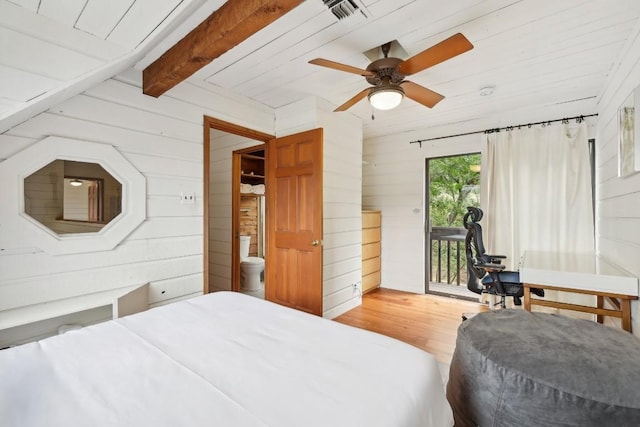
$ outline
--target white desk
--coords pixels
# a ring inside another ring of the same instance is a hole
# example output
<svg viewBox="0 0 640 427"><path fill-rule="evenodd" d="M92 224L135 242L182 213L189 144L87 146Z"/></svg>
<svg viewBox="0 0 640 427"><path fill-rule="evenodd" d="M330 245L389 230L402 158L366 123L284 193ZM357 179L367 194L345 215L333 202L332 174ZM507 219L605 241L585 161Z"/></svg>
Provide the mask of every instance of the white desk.
<svg viewBox="0 0 640 427"><path fill-rule="evenodd" d="M620 318L622 323L622 328L631 332L631 316L630 301L638 299L638 278L627 273L608 261L599 256L580 254L526 251L520 269L520 278L524 287L524 295L525 309L531 312L531 305L538 305L597 314L597 322L602 323L604 315ZM597 297L596 307L565 303L543 299L531 298L531 287L551 290L592 295ZM611 302L613 308L604 308L605 299Z"/></svg>

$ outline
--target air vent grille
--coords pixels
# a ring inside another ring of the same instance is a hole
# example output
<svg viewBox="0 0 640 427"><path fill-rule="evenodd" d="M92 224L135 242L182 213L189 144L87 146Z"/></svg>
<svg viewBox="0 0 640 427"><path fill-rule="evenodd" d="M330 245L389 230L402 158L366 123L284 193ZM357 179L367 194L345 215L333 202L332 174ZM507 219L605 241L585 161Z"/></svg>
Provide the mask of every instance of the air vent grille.
<svg viewBox="0 0 640 427"><path fill-rule="evenodd" d="M350 17L354 15L362 15L366 18L363 8L354 0L323 0L324 3L336 17L340 20Z"/></svg>

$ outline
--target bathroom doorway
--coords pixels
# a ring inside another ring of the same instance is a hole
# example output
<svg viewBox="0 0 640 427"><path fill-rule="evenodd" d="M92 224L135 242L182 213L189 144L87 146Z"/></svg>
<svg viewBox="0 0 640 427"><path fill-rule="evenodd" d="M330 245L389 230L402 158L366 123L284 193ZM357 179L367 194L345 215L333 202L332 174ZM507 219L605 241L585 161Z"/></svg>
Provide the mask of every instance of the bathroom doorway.
<svg viewBox="0 0 640 427"><path fill-rule="evenodd" d="M203 192L205 196L203 207L204 236L203 243L204 273L203 281L204 293L226 290L240 291L240 246L238 230L240 210L240 164L236 168L233 161L234 151L255 151L261 146L263 151L265 143L276 137L214 118L204 116L204 151Z"/></svg>
<svg viewBox="0 0 640 427"><path fill-rule="evenodd" d="M322 188L323 133L321 128L301 132L278 138L231 123L205 116L204 121L203 220L204 224L203 255L204 267L203 282L204 292L240 290L240 233L236 234L238 220L235 213L240 213L240 178L242 167L233 170L233 151L255 149L262 143L265 151L264 160L265 199L264 208L265 279L264 283L265 299L322 316L323 298L322 227L323 223ZM237 192L232 183L237 178Z"/></svg>
<svg viewBox="0 0 640 427"><path fill-rule="evenodd" d="M232 247L232 289L260 298L264 298L265 238L266 211L265 196L265 164L266 155L265 144L234 151L232 161L233 178L232 183L232 230L234 237L233 241L238 250Z"/></svg>

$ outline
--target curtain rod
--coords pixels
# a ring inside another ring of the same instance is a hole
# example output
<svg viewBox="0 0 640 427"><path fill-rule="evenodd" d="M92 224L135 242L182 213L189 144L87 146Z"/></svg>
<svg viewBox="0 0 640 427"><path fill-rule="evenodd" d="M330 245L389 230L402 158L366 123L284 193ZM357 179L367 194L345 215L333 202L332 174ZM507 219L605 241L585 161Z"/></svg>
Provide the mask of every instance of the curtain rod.
<svg viewBox="0 0 640 427"><path fill-rule="evenodd" d="M529 127L540 124L544 126L547 126L554 122L570 123L568 122L575 119L577 123L581 123L585 118L597 116L599 115L597 114L583 115L566 118L545 121L505 127L488 129L481 131L476 131L451 135L411 141L409 142L410 144L419 143L422 149L422 143L430 141L450 138L483 133L488 134L502 131L503 130L511 131L515 128Z"/></svg>

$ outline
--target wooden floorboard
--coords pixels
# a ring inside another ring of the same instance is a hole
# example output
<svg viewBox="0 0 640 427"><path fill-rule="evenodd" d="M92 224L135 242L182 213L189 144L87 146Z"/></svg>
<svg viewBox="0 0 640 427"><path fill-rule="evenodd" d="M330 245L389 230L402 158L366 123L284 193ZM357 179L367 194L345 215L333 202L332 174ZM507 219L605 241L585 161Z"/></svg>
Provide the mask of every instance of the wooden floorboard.
<svg viewBox="0 0 640 427"><path fill-rule="evenodd" d="M457 329L461 322L462 313L475 313L489 309L478 303L432 295L422 295L380 288L368 293L363 296L362 305L353 309L334 319L338 322L368 330L392 337L422 349L434 355L439 362L449 364L455 347Z"/></svg>

